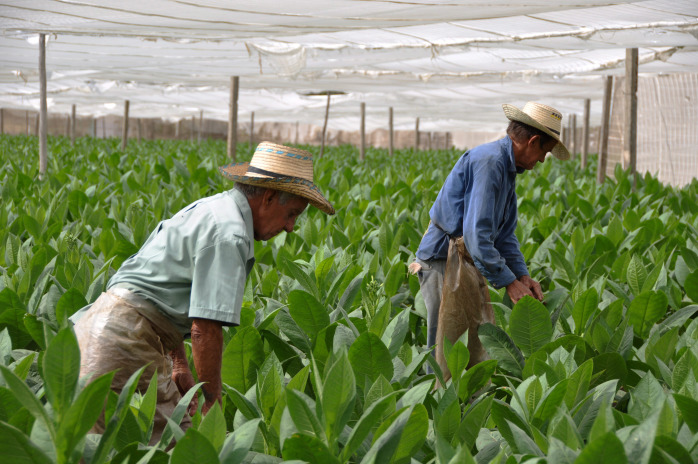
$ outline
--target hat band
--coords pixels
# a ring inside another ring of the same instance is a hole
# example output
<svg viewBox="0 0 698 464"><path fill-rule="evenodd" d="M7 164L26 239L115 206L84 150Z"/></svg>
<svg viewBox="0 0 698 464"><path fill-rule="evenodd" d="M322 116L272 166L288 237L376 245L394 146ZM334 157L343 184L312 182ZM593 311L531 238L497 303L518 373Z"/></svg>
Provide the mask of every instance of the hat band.
<svg viewBox="0 0 698 464"><path fill-rule="evenodd" d="M281 178L297 180L301 181L308 182L307 180L299 177L291 176L278 173L270 171L255 167L250 165L247 169L247 173L253 173L260 174L275 178Z"/></svg>
<svg viewBox="0 0 698 464"><path fill-rule="evenodd" d="M552 128L548 126L544 126L548 129L555 134L559 136L560 134L560 132L559 131Z"/></svg>

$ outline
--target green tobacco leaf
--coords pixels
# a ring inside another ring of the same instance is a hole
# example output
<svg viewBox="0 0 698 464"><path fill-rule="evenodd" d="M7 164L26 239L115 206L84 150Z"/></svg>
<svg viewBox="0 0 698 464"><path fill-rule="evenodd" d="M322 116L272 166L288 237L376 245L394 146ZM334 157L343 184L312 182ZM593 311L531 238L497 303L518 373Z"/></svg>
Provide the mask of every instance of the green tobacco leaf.
<svg viewBox="0 0 698 464"><path fill-rule="evenodd" d="M205 436L216 451L219 452L224 444L226 437L226 422L219 403L217 401L204 417L197 430L204 436Z"/></svg>
<svg viewBox="0 0 698 464"><path fill-rule="evenodd" d="M569 378L569 382L564 401L568 409L572 410L578 403L584 399L588 391L593 371L593 360L589 359L580 365L572 374Z"/></svg>
<svg viewBox="0 0 698 464"><path fill-rule="evenodd" d="M538 403L534 412L533 417L539 421L539 425L551 419L563 402L569 385L569 380L565 379L558 383L553 387L547 390L544 394L542 398Z"/></svg>
<svg viewBox="0 0 698 464"><path fill-rule="evenodd" d="M465 344L461 341L456 341L456 344L452 346L447 355L447 363L449 370L454 378L458 378L465 369L468 364L470 357L469 351ZM447 339L443 340L448 343Z"/></svg>
<svg viewBox="0 0 698 464"><path fill-rule="evenodd" d="M253 419L246 422L236 429L227 438L219 455L221 464L240 464L247 455L254 441L261 419Z"/></svg>
<svg viewBox="0 0 698 464"><path fill-rule="evenodd" d="M553 332L549 314L546 308L537 300L529 296L524 296L515 306L511 314L509 322L511 337L518 347L521 349L525 356L529 356L550 341Z"/></svg>
<svg viewBox="0 0 698 464"><path fill-rule="evenodd" d="M367 377L372 384L381 374L387 379L392 379L393 375L393 367L391 354L378 336L370 332L363 332L351 346L348 354L350 362L356 376L358 385L363 386Z"/></svg>
<svg viewBox="0 0 698 464"><path fill-rule="evenodd" d="M183 438L178 441L172 452L170 464L186 464L219 463L218 455L214 447L208 439L200 432L190 427L186 432Z"/></svg>
<svg viewBox="0 0 698 464"><path fill-rule="evenodd" d="M81 292L74 288L71 288L61 296L56 307L56 319L62 323L64 322L77 311L88 304Z"/></svg>
<svg viewBox="0 0 698 464"><path fill-rule="evenodd" d="M330 319L327 311L313 295L302 290L294 290L289 293L288 298L289 312L300 328L304 330L311 340L314 340L320 330L322 330L330 324Z"/></svg>
<svg viewBox="0 0 698 464"><path fill-rule="evenodd" d="M687 276L685 280L683 285L687 295L694 303L698 303L698 269Z"/></svg>
<svg viewBox="0 0 698 464"><path fill-rule="evenodd" d="M350 458L356 451L375 425L380 422L379 420L387 410L394 398L397 392L392 391L371 404L364 412L353 428L352 431L340 456L340 460L344 462Z"/></svg>
<svg viewBox="0 0 698 464"><path fill-rule="evenodd" d="M595 288L592 287L584 292L576 302L573 308L572 313L573 319L575 323L575 334L581 335L586 327L588 321L598 310L598 294Z"/></svg>
<svg viewBox="0 0 698 464"><path fill-rule="evenodd" d="M405 337L409 330L409 311L403 310L395 317L389 323L381 339L386 346L387 346L390 353L390 359L394 358L397 354L404 341Z"/></svg>
<svg viewBox="0 0 698 464"><path fill-rule="evenodd" d="M485 386L490 380L497 366L497 361L492 359L481 362L470 368L462 377L459 383L459 387L458 396L464 401L468 401L472 395Z"/></svg>
<svg viewBox="0 0 698 464"><path fill-rule="evenodd" d="M349 419L353 406L356 393L356 384L354 374L350 363L345 351L341 350L340 354L336 362L330 367L324 380L322 395L322 401L323 413L326 423L326 432L330 441L339 436L344 427ZM378 342L380 342L374 334L367 332L363 335L370 335L375 337Z"/></svg>
<svg viewBox="0 0 698 464"><path fill-rule="evenodd" d="M628 310L627 315L630 324L632 324L635 334L642 338L646 338L649 334L650 330L654 324L666 313L668 301L665 293L653 292L646 292L636 297L632 302Z"/></svg>
<svg viewBox="0 0 698 464"><path fill-rule="evenodd" d="M429 426L428 415L425 405L418 404L414 406L402 433L396 450L390 461L393 464L409 464L413 455L420 450L426 439Z"/></svg>
<svg viewBox="0 0 698 464"><path fill-rule="evenodd" d="M66 328L57 333L45 352L42 364L45 390L51 404L61 418L70 405L78 382L80 367L80 352L76 338L72 328Z"/></svg>
<svg viewBox="0 0 698 464"><path fill-rule="evenodd" d="M13 426L4 422L0 421L0 450L2 450L2 457L4 462L16 464L51 464L52 460L36 445L29 439L29 437Z"/></svg>
<svg viewBox="0 0 698 464"><path fill-rule="evenodd" d="M483 323L478 329L478 334L482 344L490 357L498 362L498 366L505 371L519 378L521 378L525 362L523 354L511 339L507 333L497 326L489 323Z"/></svg>
<svg viewBox="0 0 698 464"><path fill-rule="evenodd" d="M221 368L221 378L223 382L240 391L246 392L256 382L258 369L265 360L264 346L259 333L254 327L248 326L237 331L226 347L223 353Z"/></svg>
<svg viewBox="0 0 698 464"><path fill-rule="evenodd" d="M640 257L634 254L628 265L627 272L627 281L634 295L636 296L640 295L641 290L643 287L648 275L645 265Z"/></svg>
<svg viewBox="0 0 698 464"><path fill-rule="evenodd" d="M469 450L473 448L480 430L484 425L490 413L493 399L494 401L494 396L487 396L477 400L465 411L465 415L457 432L457 436L462 445Z"/></svg>
<svg viewBox="0 0 698 464"><path fill-rule="evenodd" d="M698 401L690 397L675 393L673 394L677 407L684 421L688 426L692 433L698 433Z"/></svg>
<svg viewBox="0 0 698 464"><path fill-rule="evenodd" d="M322 441L315 437L299 433L295 433L284 441L282 454L285 461L295 459L312 464L330 464L339 463L338 459L334 456L328 448Z"/></svg>
<svg viewBox="0 0 698 464"><path fill-rule="evenodd" d="M575 464L598 464L604 462L619 464L624 464L628 462L623 445L620 440L616 437L615 433L610 432L592 441L582 449L582 451L575 461Z"/></svg>
<svg viewBox="0 0 698 464"><path fill-rule="evenodd" d="M413 410L417 405L399 411L394 415L392 421L384 422L376 433L373 444L362 460L361 464L377 464L389 462L395 454L399 444L403 432L411 416Z"/></svg>

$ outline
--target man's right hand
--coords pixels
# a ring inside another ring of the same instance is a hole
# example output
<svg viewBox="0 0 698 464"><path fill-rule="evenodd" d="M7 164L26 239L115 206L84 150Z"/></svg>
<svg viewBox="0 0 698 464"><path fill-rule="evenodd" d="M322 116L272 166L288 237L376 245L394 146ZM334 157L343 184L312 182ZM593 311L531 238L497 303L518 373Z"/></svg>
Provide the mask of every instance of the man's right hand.
<svg viewBox="0 0 698 464"><path fill-rule="evenodd" d="M531 296L535 298L530 288L525 285L517 279L506 286L506 291L510 298L514 304L518 302L523 296L527 295Z"/></svg>

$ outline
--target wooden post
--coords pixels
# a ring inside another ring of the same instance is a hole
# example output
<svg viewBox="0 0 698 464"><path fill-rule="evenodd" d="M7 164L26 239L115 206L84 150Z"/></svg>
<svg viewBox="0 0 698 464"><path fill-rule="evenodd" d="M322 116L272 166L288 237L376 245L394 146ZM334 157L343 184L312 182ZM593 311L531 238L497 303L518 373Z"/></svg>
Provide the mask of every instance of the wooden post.
<svg viewBox="0 0 698 464"><path fill-rule="evenodd" d="M237 130L238 97L239 91L239 77L234 75L231 79L231 87L229 109L228 141L227 154L235 163L236 160Z"/></svg>
<svg viewBox="0 0 698 464"><path fill-rule="evenodd" d="M124 106L123 128L122 133L122 151L125 151L127 145L128 137L129 115L129 111L130 101L125 99Z"/></svg>
<svg viewBox="0 0 698 464"><path fill-rule="evenodd" d="M250 125L249 142L249 146L252 153L254 153L254 111L252 111L250 115Z"/></svg>
<svg viewBox="0 0 698 464"><path fill-rule="evenodd" d="M96 120L93 116L91 119L90 130L90 134L92 138L96 138Z"/></svg>
<svg viewBox="0 0 698 464"><path fill-rule="evenodd" d="M432 150L432 146L433 132L429 131L431 132L426 133L428 134L427 143L427 150L431 151Z"/></svg>
<svg viewBox="0 0 698 464"><path fill-rule="evenodd" d="M584 100L583 130L582 148L581 155L581 165L582 169L586 168L587 163L588 159L589 141L590 107L590 99L588 98Z"/></svg>
<svg viewBox="0 0 698 464"><path fill-rule="evenodd" d="M296 121L295 130L295 142L293 142L297 145L299 142L299 121Z"/></svg>
<svg viewBox="0 0 698 464"><path fill-rule="evenodd" d="M142 123L141 118L137 118L136 120L137 124L136 123L137 137L137 142L139 143L141 142L142 130Z"/></svg>
<svg viewBox="0 0 698 464"><path fill-rule="evenodd" d="M613 85L613 76L606 76L604 91L604 97L602 113L602 119L600 136L597 175L597 183L601 183L604 182L607 165L607 155L609 132Z"/></svg>
<svg viewBox="0 0 698 464"><path fill-rule="evenodd" d="M75 145L76 131L76 106L77 105L73 104L71 110L71 145L73 146Z"/></svg>
<svg viewBox="0 0 698 464"><path fill-rule="evenodd" d="M29 113L27 109L25 112L25 123L26 135L31 135L30 129L29 118Z"/></svg>
<svg viewBox="0 0 698 464"><path fill-rule="evenodd" d="M198 136L198 143L200 144L202 140L203 124L203 110L200 110L199 117Z"/></svg>
<svg viewBox="0 0 698 464"><path fill-rule="evenodd" d="M361 136L360 157L360 161L365 159L365 102L361 102L360 106L361 112L360 134Z"/></svg>
<svg viewBox="0 0 698 464"><path fill-rule="evenodd" d="M570 124L571 128L570 133L570 147L572 147L572 159L577 159L577 113L572 113L570 116Z"/></svg>
<svg viewBox="0 0 698 464"><path fill-rule="evenodd" d="M67 113L65 122L66 120L65 134L66 138L69 138L70 137L70 133L71 121L70 114L68 114Z"/></svg>
<svg viewBox="0 0 698 464"><path fill-rule="evenodd" d="M190 142L194 143L196 124L195 117L193 114L191 118L190 137Z"/></svg>
<svg viewBox="0 0 698 464"><path fill-rule="evenodd" d="M46 57L45 34L39 34L39 67L40 89L39 145L39 180L43 180L47 170L48 155L47 140L47 91L46 68Z"/></svg>
<svg viewBox="0 0 698 464"><path fill-rule="evenodd" d="M419 150L420 141L420 137L419 126L420 121L419 117L416 118L415 131L415 151Z"/></svg>
<svg viewBox="0 0 698 464"><path fill-rule="evenodd" d="M394 151L394 135L393 112L393 107L389 107L389 156L393 157Z"/></svg>
<svg viewBox="0 0 698 464"><path fill-rule="evenodd" d="M39 112L37 112L35 118L35 126L34 131L35 135L39 136L39 118L40 120Z"/></svg>
<svg viewBox="0 0 698 464"><path fill-rule="evenodd" d="M102 119L102 138L105 139L106 137L106 116L103 116Z"/></svg>
<svg viewBox="0 0 698 464"><path fill-rule="evenodd" d="M637 98L638 76L638 48L626 49L625 81L624 124L623 169L630 169L631 174L634 174L636 170L637 132Z"/></svg>
<svg viewBox="0 0 698 464"><path fill-rule="evenodd" d="M0 108L0 135L3 135L4 133L4 109L2 108Z"/></svg>
<svg viewBox="0 0 698 464"><path fill-rule="evenodd" d="M327 97L325 113L322 133L321 144L320 157L324 156L324 151L326 140L326 134L328 122L330 105L331 95L329 91L327 93ZM296 141L298 137L298 121L296 124Z"/></svg>

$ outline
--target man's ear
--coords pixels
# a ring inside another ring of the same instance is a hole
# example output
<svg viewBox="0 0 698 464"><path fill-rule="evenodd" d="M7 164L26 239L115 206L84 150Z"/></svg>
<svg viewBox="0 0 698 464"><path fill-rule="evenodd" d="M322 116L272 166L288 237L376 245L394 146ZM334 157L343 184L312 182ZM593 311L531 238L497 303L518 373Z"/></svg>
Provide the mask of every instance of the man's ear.
<svg viewBox="0 0 698 464"><path fill-rule="evenodd" d="M542 148L542 141L540 136L536 134L537 135L533 135L529 140L529 144L530 146Z"/></svg>
<svg viewBox="0 0 698 464"><path fill-rule="evenodd" d="M267 206L272 204L278 193L276 190L272 189L266 189L266 190L263 195L262 201L263 205Z"/></svg>

